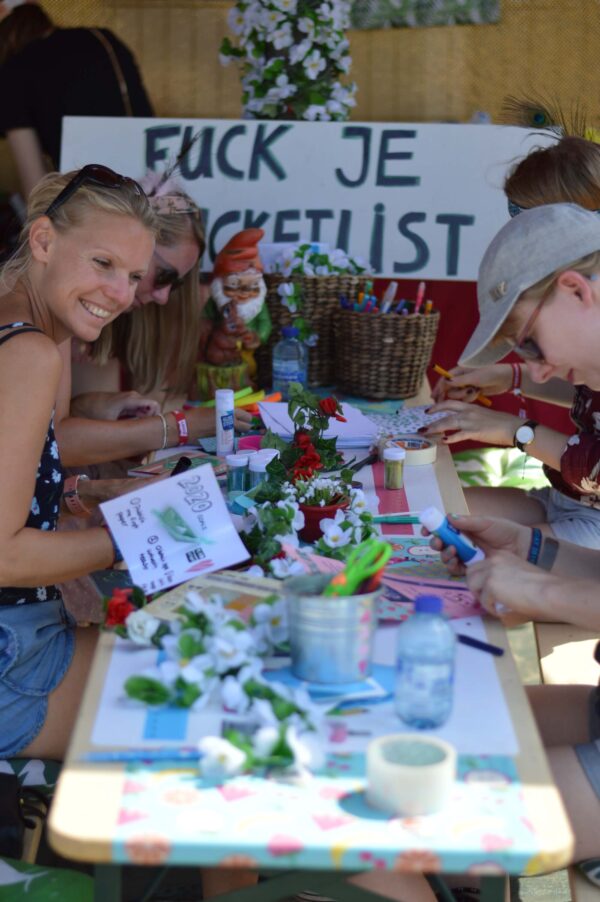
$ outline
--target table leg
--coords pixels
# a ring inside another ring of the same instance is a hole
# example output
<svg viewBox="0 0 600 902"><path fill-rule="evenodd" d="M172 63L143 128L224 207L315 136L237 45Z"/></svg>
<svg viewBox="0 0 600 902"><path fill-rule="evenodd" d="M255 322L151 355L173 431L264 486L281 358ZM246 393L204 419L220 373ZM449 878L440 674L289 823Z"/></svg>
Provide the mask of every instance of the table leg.
<svg viewBox="0 0 600 902"><path fill-rule="evenodd" d="M509 884L509 879L505 876L489 876L481 878L481 902L503 902L511 897L506 895Z"/></svg>
<svg viewBox="0 0 600 902"><path fill-rule="evenodd" d="M96 865L94 869L94 902L120 902L121 898L122 876L122 867L118 865Z"/></svg>

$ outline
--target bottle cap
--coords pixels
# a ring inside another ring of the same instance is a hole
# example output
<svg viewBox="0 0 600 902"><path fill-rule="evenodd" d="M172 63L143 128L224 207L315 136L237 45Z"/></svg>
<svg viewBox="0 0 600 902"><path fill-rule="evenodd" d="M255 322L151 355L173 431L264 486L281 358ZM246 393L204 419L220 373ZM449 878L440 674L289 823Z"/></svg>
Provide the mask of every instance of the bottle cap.
<svg viewBox="0 0 600 902"><path fill-rule="evenodd" d="M257 451L257 456L262 459L264 459L268 462L273 459L280 456L279 450L270 448L264 448Z"/></svg>
<svg viewBox="0 0 600 902"><path fill-rule="evenodd" d="M403 461L406 456L406 452L404 449L397 447L384 447L383 458L385 462L385 460L394 461Z"/></svg>
<svg viewBox="0 0 600 902"><path fill-rule="evenodd" d="M241 454L228 454L225 459L227 466L233 468L237 468L246 467L248 464L248 456Z"/></svg>
<svg viewBox="0 0 600 902"><path fill-rule="evenodd" d="M414 604L414 613L426 613L439 614L442 612L443 604L442 600L439 596L433 595L421 595L416 598Z"/></svg>
<svg viewBox="0 0 600 902"><path fill-rule="evenodd" d="M229 403L233 408L234 397L234 393L232 389L217 389L215 392L215 403Z"/></svg>
<svg viewBox="0 0 600 902"><path fill-rule="evenodd" d="M294 326L284 326L281 330L282 336L287 339L290 338L294 338L298 336L299 332L298 328Z"/></svg>
<svg viewBox="0 0 600 902"><path fill-rule="evenodd" d="M433 532L438 529L443 523L445 518L441 511L434 507L428 507L421 512L420 517L420 521L423 526L431 532Z"/></svg>
<svg viewBox="0 0 600 902"><path fill-rule="evenodd" d="M268 458L263 457L259 454L255 454L250 460L249 465L249 471L252 472L265 473L267 465L270 462Z"/></svg>

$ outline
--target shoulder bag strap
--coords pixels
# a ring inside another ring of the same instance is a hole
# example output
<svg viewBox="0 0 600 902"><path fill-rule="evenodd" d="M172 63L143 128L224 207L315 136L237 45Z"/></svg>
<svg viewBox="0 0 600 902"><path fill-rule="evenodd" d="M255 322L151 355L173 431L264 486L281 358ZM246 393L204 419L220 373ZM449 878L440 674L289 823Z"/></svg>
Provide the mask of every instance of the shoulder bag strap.
<svg viewBox="0 0 600 902"><path fill-rule="evenodd" d="M105 49L112 65L119 87L126 115L131 117L133 114L132 108L127 85L123 72L115 52L112 46L107 38L99 29L91 28L90 32L96 36Z"/></svg>

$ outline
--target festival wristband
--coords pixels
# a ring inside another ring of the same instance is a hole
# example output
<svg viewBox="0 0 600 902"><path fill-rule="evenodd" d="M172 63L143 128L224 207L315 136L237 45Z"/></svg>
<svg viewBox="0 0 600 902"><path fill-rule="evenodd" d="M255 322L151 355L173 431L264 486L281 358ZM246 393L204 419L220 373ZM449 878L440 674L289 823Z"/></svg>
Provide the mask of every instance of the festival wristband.
<svg viewBox="0 0 600 902"><path fill-rule="evenodd" d="M532 531L531 541L527 558L527 561L532 564L537 565L541 547L542 539L542 534L540 528L534 527Z"/></svg>
<svg viewBox="0 0 600 902"><path fill-rule="evenodd" d="M537 566L547 571L551 570L554 564L559 548L559 542L555 539L551 537L545 537L543 541L542 548L537 561Z"/></svg>
<svg viewBox="0 0 600 902"><path fill-rule="evenodd" d="M184 413L178 410L171 411L171 412L175 418L178 432L178 446L188 444L189 438L189 433L187 420Z"/></svg>
<svg viewBox="0 0 600 902"><path fill-rule="evenodd" d="M159 413L158 416L161 421L163 429L163 440L161 450L167 449L168 439L168 432L166 419L163 414Z"/></svg>
<svg viewBox="0 0 600 902"><path fill-rule="evenodd" d="M87 518L91 516L92 511L85 506L78 492L78 484L80 480L86 480L90 478L84 474L76 474L78 475L68 477L64 482L63 499L68 510L73 516Z"/></svg>
<svg viewBox="0 0 600 902"><path fill-rule="evenodd" d="M123 561L123 557L121 552L109 528L104 523L102 528L105 529L111 541L113 549L113 556L114 554L112 565L113 567L117 564Z"/></svg>
<svg viewBox="0 0 600 902"><path fill-rule="evenodd" d="M522 378L522 373L520 365L515 363L511 363L513 375L511 388L510 390L514 392L520 390L521 386Z"/></svg>

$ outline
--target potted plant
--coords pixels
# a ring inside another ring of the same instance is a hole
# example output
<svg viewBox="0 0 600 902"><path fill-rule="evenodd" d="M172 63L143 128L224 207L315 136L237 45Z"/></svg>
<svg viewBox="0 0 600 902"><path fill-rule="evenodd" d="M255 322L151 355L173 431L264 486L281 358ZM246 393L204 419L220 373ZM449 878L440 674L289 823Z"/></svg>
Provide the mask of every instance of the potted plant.
<svg viewBox="0 0 600 902"><path fill-rule="evenodd" d="M297 383L291 383L288 411L294 426L293 440L288 443L270 431L263 437L262 446L276 448L281 454L267 466L268 480L261 485L255 495L256 504L250 529L242 533L242 537L255 562L277 576L289 576L285 560L281 564L282 543L296 543L298 537L307 542L316 542L315 549L318 553L343 559L346 549L366 539L375 532L372 516L367 509L364 492L352 486L353 471L343 467L343 459L336 446L336 438L323 438L331 418L345 422L338 400L334 397L319 398Z"/></svg>

